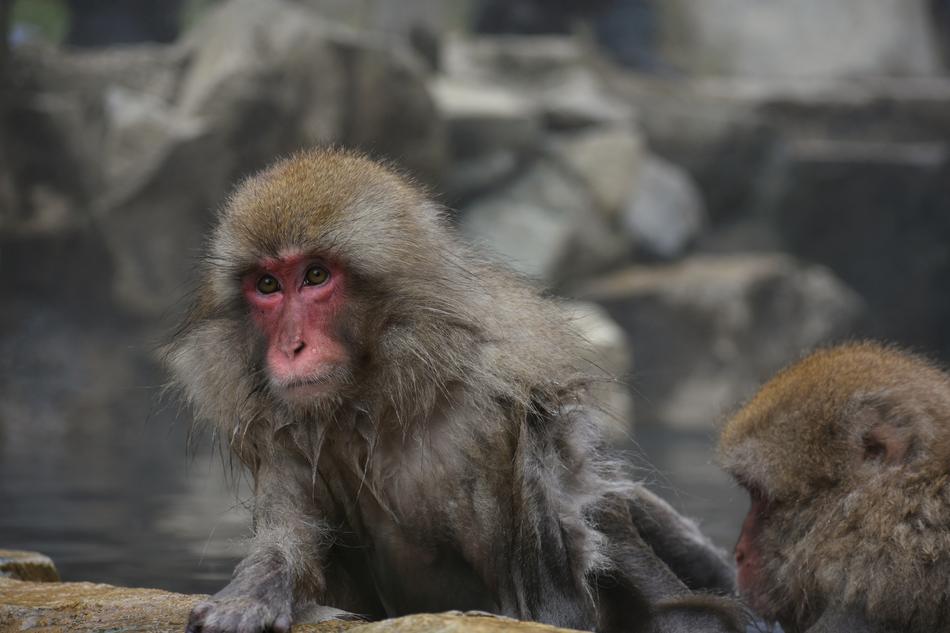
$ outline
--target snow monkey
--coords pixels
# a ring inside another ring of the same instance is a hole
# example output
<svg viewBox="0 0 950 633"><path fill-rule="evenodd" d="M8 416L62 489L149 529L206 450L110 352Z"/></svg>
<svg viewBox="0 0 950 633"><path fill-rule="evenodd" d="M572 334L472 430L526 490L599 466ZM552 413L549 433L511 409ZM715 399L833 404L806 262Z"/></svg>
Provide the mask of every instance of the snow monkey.
<svg viewBox="0 0 950 633"><path fill-rule="evenodd" d="M918 633L950 630L950 377L925 359L874 343L858 343L819 351L779 373L726 425L720 441L720 461L749 493L752 503L735 550L739 588L754 609L767 619L779 621L786 632Z"/></svg>
<svg viewBox="0 0 950 633"><path fill-rule="evenodd" d="M220 213L199 273L193 306L167 350L167 362L197 417L213 424L254 478L254 535L250 554L238 565L230 584L190 613L189 632L287 631L292 623L346 617L380 618L422 611L476 610L589 631L739 631L741 612L725 594L734 586L733 564L693 524L631 479L606 452L596 411L589 401L590 356L556 302L541 297L530 285L462 243L421 189L393 170L351 152L318 149L285 160L240 184Z"/></svg>

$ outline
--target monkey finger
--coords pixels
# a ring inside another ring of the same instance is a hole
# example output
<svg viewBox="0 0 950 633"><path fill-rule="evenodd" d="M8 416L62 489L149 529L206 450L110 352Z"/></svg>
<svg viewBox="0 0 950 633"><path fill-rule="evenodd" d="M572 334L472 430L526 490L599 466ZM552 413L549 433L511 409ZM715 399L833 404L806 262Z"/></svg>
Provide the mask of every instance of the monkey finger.
<svg viewBox="0 0 950 633"><path fill-rule="evenodd" d="M331 607L323 605L312 605L302 610L295 612L295 620L299 623L314 624L333 620L350 621L364 621L368 619L366 616Z"/></svg>
<svg viewBox="0 0 950 633"><path fill-rule="evenodd" d="M271 630L271 627L266 626L265 622L255 613L250 613L244 615L239 621L238 626L234 629L234 633L263 633Z"/></svg>
<svg viewBox="0 0 950 633"><path fill-rule="evenodd" d="M200 601L192 609L189 616L190 619L202 619L210 612L214 605L214 603L210 601Z"/></svg>
<svg viewBox="0 0 950 633"><path fill-rule="evenodd" d="M290 616L284 615L277 618L274 623L272 627L273 633L290 633L292 621Z"/></svg>
<svg viewBox="0 0 950 633"><path fill-rule="evenodd" d="M191 611L189 615L188 622L186 626L186 633L202 633L204 622L206 617L213 607L213 603L207 601L203 601L196 604Z"/></svg>

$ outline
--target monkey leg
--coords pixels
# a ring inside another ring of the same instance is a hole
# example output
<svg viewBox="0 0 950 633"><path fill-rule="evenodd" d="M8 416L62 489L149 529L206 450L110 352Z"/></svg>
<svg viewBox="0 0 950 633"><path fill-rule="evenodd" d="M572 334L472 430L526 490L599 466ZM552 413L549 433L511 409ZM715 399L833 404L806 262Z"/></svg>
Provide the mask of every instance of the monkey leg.
<svg viewBox="0 0 950 633"><path fill-rule="evenodd" d="M710 542L693 521L681 515L665 501L638 483L634 488L629 500L629 510L634 524L642 539L652 548L654 552L690 589L712 591L725 594L735 593L735 569L728 555Z"/></svg>

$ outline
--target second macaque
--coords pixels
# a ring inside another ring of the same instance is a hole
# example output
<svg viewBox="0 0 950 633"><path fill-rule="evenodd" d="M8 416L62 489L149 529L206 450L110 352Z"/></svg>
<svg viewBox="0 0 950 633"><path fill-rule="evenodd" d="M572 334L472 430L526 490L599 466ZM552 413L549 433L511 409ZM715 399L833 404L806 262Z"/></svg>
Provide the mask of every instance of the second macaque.
<svg viewBox="0 0 950 633"><path fill-rule="evenodd" d="M742 630L736 606L726 598L695 593L694 589L732 590L734 569L691 523L631 479L606 452L596 406L588 395L595 365L558 304L542 297L522 280L463 244L440 217L440 210L417 187L381 165L347 152L313 151L284 161L241 184L221 213L202 267L195 304L168 351L168 363L197 416L213 424L255 478L254 545L227 587L192 611L188 630L201 633L287 631L292 623L342 617L380 618L421 611L478 610L584 630L661 633Z"/></svg>
<svg viewBox="0 0 950 633"><path fill-rule="evenodd" d="M931 633L950 630L950 376L927 360L883 345L864 342L820 351L778 374L727 424L720 441L721 463L750 494L751 504L735 551L740 591L762 618L780 622L786 633Z"/></svg>

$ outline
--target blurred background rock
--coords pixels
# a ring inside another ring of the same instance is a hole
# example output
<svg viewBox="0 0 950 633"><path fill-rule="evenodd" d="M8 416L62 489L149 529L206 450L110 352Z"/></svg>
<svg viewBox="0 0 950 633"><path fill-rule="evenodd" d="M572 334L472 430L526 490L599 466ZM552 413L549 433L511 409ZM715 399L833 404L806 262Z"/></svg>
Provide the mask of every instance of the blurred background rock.
<svg viewBox="0 0 950 633"><path fill-rule="evenodd" d="M643 477L725 546L731 545L745 503L711 462L717 422L770 374L815 345L862 336L877 336L950 361L950 4L945 0L504 0L1 0L0 63L0 266L7 289L0 306L0 545L51 554L65 578L212 592L228 576L248 528L239 476L216 458L214 438L194 437L187 456L188 414L160 396L164 378L154 354L180 306L206 228L234 182L291 151L337 143L389 160L431 188L464 234L570 301L578 324L622 382L598 393L614 409L613 430Z"/></svg>

